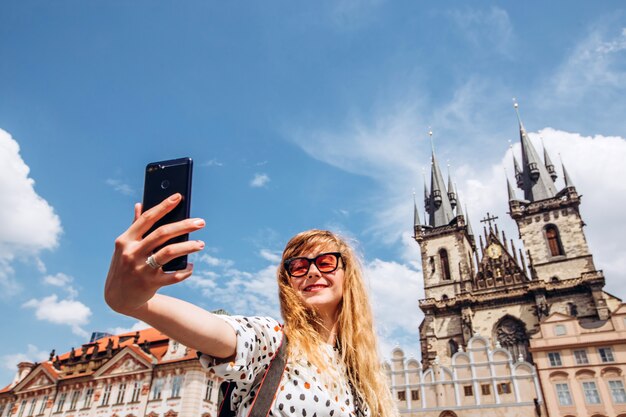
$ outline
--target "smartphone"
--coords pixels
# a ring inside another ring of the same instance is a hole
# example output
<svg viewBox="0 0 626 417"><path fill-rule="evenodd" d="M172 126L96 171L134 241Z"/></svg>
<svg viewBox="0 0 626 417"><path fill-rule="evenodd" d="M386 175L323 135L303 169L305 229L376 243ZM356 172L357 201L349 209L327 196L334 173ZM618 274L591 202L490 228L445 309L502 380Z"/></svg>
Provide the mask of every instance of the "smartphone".
<svg viewBox="0 0 626 417"><path fill-rule="evenodd" d="M167 198L176 193L182 194L182 199L176 207L153 225L144 237L151 233L160 226L189 218L190 214L192 175L193 161L189 157L150 163L146 165L142 210L146 211L160 203ZM185 269L187 265L187 255L174 259L162 266L163 271L174 271ZM187 241L190 235L186 234L171 239L153 251L155 252L169 244Z"/></svg>

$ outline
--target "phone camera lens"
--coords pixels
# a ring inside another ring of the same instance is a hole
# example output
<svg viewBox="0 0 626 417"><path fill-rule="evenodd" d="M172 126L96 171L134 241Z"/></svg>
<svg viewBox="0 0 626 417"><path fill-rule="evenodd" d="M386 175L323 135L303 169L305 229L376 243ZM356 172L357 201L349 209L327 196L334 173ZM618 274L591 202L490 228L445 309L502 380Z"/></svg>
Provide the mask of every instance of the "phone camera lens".
<svg viewBox="0 0 626 417"><path fill-rule="evenodd" d="M163 189L167 189L170 185L170 184L169 180L163 180L161 183L161 188Z"/></svg>

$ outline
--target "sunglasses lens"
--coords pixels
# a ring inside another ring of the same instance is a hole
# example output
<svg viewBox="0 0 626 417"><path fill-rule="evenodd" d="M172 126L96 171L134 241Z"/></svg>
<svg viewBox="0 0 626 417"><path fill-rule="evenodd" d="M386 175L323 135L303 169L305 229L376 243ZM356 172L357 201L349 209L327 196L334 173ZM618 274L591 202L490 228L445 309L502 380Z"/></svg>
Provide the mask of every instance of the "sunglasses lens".
<svg viewBox="0 0 626 417"><path fill-rule="evenodd" d="M308 259L304 258L295 258L289 263L288 267L288 271L291 276L296 277L304 276L308 271L310 265Z"/></svg>
<svg viewBox="0 0 626 417"><path fill-rule="evenodd" d="M315 263L320 272L324 273L333 271L337 268L338 264L338 257L334 254L324 254L319 256L315 259Z"/></svg>

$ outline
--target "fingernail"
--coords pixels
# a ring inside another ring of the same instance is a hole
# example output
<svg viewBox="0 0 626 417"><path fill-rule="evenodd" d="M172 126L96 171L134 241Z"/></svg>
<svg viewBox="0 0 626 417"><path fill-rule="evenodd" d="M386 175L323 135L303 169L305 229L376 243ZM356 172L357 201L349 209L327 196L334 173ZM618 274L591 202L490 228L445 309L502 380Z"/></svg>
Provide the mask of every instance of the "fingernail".
<svg viewBox="0 0 626 417"><path fill-rule="evenodd" d="M199 226L200 226L200 227L205 225L205 221L202 219L197 219L194 221L194 225Z"/></svg>
<svg viewBox="0 0 626 417"><path fill-rule="evenodd" d="M174 202L178 201L181 197L182 196L178 193L175 194L169 197L169 201Z"/></svg>
<svg viewBox="0 0 626 417"><path fill-rule="evenodd" d="M201 250L202 249L203 249L205 245L205 243L203 241L199 240L197 242Z"/></svg>

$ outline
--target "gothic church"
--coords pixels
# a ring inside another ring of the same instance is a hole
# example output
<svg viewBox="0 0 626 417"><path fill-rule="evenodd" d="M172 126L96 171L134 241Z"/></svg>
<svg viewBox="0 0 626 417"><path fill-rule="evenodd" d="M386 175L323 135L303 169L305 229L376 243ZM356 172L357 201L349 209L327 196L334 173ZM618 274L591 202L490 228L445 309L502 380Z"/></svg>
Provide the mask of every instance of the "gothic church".
<svg viewBox="0 0 626 417"><path fill-rule="evenodd" d="M421 221L416 204L414 211L414 237L420 246L424 278L425 298L418 303L425 316L420 326L420 336L423 366L427 368L435 362L449 366L451 357L475 335L485 336L509 351L513 358L533 362L529 347L529 338L539 331L539 322L551 313L559 312L578 317L581 322L609 318L609 312L617 308L621 300L603 291L605 280L602 272L596 269L583 232L584 222L580 213L580 197L563 165L564 187L557 191L555 167L544 148L542 160L529 138L518 114L521 149L521 164L514 155L515 180L520 197L507 178L510 215L516 223L525 250L516 249L513 240L508 241L504 232L500 233L493 217L487 214L483 235L476 236L463 210L451 178L445 183L433 149L430 186L424 184L425 222Z"/></svg>

